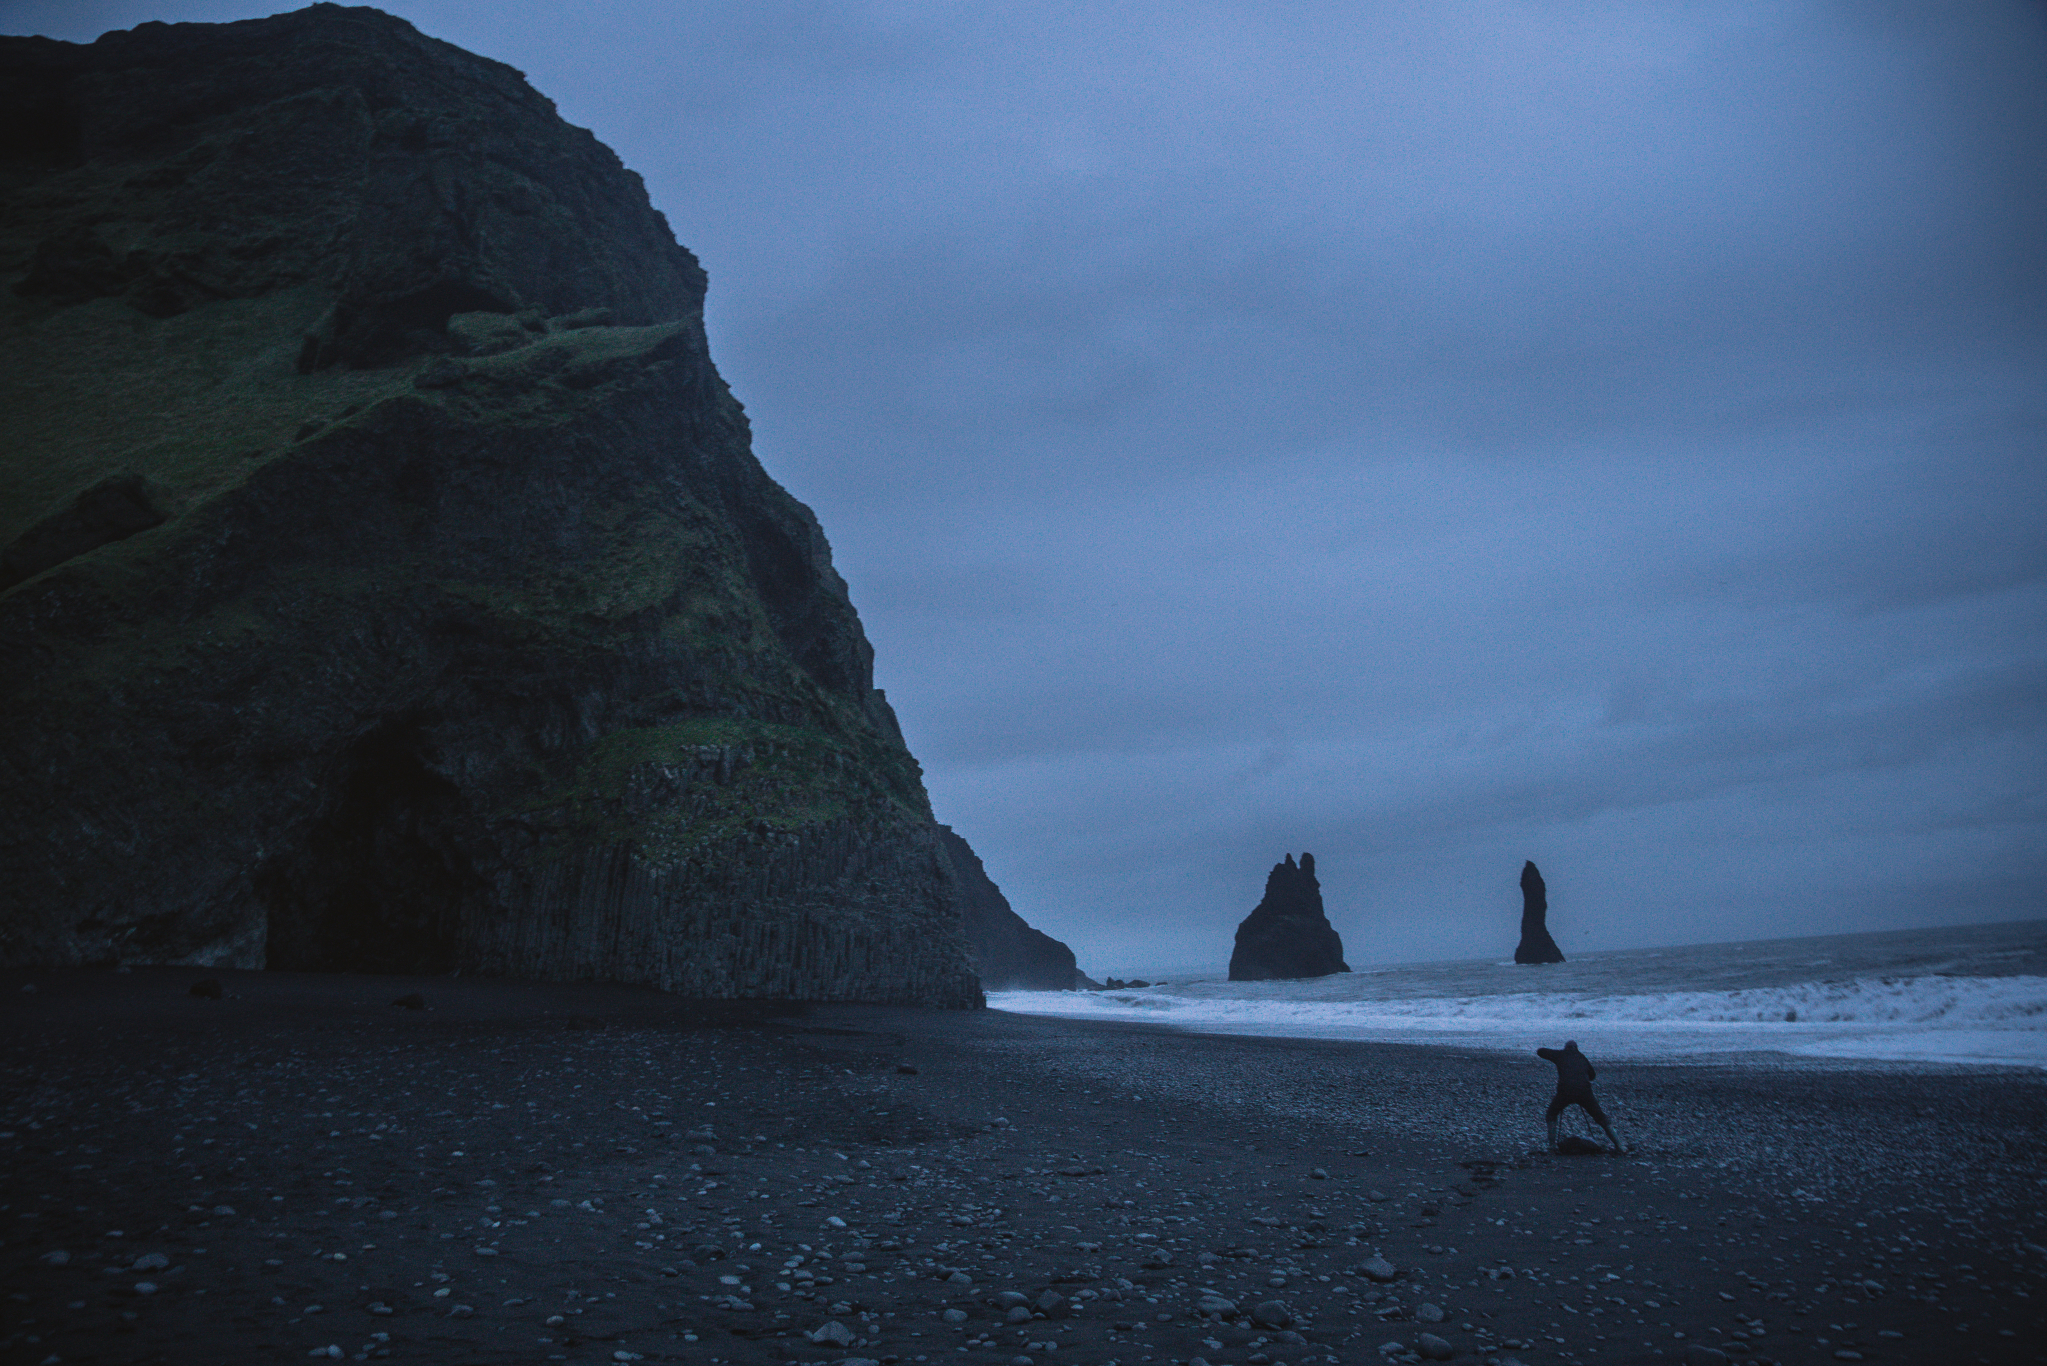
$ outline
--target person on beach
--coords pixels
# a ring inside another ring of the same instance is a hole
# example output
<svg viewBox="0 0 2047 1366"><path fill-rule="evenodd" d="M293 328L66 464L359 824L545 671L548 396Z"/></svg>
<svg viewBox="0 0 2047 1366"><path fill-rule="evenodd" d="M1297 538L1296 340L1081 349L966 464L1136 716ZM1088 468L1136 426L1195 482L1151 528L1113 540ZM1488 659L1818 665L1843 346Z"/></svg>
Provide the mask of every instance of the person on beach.
<svg viewBox="0 0 2047 1366"><path fill-rule="evenodd" d="M1617 1154L1625 1149L1591 1090L1591 1082L1597 1073L1589 1060L1580 1050L1575 1040L1568 1040L1562 1049L1538 1048L1535 1055L1555 1064L1558 1073L1557 1090L1546 1112L1549 1147L1553 1153L1558 1149L1558 1129L1560 1116L1568 1106L1577 1105L1603 1129Z"/></svg>

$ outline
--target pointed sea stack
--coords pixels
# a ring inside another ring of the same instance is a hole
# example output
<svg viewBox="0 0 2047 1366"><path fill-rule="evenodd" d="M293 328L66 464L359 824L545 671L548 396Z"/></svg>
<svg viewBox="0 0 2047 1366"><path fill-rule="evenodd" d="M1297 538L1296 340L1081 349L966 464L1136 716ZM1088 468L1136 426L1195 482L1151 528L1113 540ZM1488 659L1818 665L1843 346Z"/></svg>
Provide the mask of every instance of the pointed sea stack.
<svg viewBox="0 0 2047 1366"><path fill-rule="evenodd" d="M1228 980L1242 981L1313 978L1351 970L1343 961L1341 938L1326 919L1312 855L1304 852L1297 866L1290 854L1270 872L1263 899L1237 929Z"/></svg>
<svg viewBox="0 0 2047 1366"><path fill-rule="evenodd" d="M1524 900L1520 941L1513 958L1517 964L1561 963L1567 961L1546 927L1546 885L1536 866L1529 860L1524 866L1520 879Z"/></svg>

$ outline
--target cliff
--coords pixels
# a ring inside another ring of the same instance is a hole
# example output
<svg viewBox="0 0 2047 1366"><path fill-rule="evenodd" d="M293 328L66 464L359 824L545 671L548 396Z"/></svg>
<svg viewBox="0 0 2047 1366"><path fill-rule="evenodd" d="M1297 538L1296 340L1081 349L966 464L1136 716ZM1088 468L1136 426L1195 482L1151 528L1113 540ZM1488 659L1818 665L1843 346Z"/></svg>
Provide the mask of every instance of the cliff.
<svg viewBox="0 0 2047 1366"><path fill-rule="evenodd" d="M1521 935L1513 960L1518 964L1559 963L1567 961L1546 927L1546 885L1535 864L1526 860L1519 881L1524 901L1521 923Z"/></svg>
<svg viewBox="0 0 2047 1366"><path fill-rule="evenodd" d="M756 463L744 414L712 366L702 328L703 273L616 157L507 68L434 40L375 10L324 6L230 25L147 25L84 45L0 39L0 436L0 709L0 960L17 965L127 961L612 979L702 995L976 1004L950 868L914 762L871 675L871 653L817 521Z"/></svg>
<svg viewBox="0 0 2047 1366"><path fill-rule="evenodd" d="M1067 945L1030 926L1010 905L967 842L947 826L940 826L941 840L958 883L965 936L970 958L984 990L1075 990L1085 980L1077 970L1074 953Z"/></svg>
<svg viewBox="0 0 2047 1366"><path fill-rule="evenodd" d="M1270 871L1262 900L1238 927L1227 976L1233 981L1310 978L1351 971L1344 962L1340 936L1326 918L1312 854L1303 853L1297 866L1290 854Z"/></svg>

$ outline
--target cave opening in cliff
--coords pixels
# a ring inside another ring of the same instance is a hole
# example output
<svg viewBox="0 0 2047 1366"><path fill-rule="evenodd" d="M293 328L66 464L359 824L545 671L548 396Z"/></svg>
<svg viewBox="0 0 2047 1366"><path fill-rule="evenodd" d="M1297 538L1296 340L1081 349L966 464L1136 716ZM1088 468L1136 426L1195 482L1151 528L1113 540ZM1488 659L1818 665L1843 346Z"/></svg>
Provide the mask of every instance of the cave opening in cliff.
<svg viewBox="0 0 2047 1366"><path fill-rule="evenodd" d="M439 974L453 969L462 907L482 885L453 834L463 808L460 790L426 763L424 732L416 720L386 722L353 745L340 765L333 801L297 849L266 864L255 880L268 920L266 968L284 970Z"/></svg>

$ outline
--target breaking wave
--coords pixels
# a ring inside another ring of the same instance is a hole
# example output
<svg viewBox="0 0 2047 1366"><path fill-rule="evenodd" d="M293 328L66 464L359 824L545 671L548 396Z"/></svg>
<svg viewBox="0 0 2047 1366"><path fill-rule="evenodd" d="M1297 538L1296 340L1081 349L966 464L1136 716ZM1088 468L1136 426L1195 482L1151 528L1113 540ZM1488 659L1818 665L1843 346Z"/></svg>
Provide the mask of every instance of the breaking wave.
<svg viewBox="0 0 2047 1366"><path fill-rule="evenodd" d="M1204 1032L1447 1044L1515 1052L1574 1036L1607 1056L1664 1059L1709 1053L1776 1052L1818 1057L1935 1062L1992 1062L2047 1067L2047 976L1958 977L1937 975L1817 981L1741 989L1615 993L1584 991L1503 991L1437 996L1375 996L1371 974L1294 983L1234 983L1206 980L1128 990L1092 992L1015 992L990 994L990 1006L1019 1013L1163 1024Z"/></svg>

